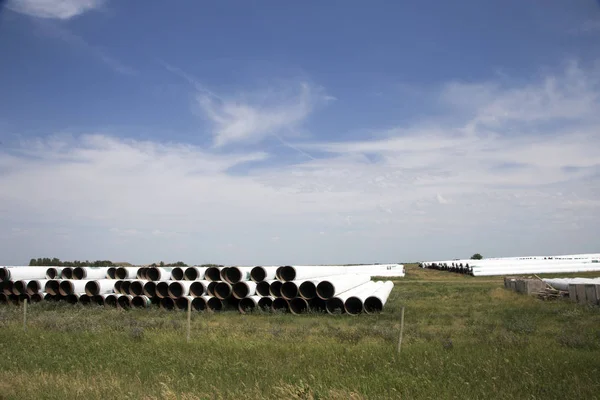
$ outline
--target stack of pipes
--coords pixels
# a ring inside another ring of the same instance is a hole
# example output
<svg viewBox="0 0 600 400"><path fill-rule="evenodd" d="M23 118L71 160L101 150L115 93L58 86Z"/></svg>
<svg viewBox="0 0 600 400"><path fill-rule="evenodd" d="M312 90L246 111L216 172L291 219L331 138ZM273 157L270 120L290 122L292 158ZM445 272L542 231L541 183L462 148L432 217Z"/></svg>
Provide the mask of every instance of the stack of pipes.
<svg viewBox="0 0 600 400"><path fill-rule="evenodd" d="M600 254L583 254L551 256L537 256L487 259L481 260L463 260L459 259L453 260L421 262L420 265L423 268L435 269L480 276L510 275L521 274L556 273L584 272L589 271L600 271Z"/></svg>
<svg viewBox="0 0 600 400"><path fill-rule="evenodd" d="M64 300L69 303L92 304L124 308L144 308L157 305L165 309L186 309L218 311L233 307L243 313L259 308L265 310L290 312L296 314L317 310L333 313L347 313L352 315L381 312L393 287L393 282L371 281L373 276L404 277L404 267L398 263L348 266L286 266L222 267L78 267L0 267L0 303L18 304L26 299L31 302Z"/></svg>

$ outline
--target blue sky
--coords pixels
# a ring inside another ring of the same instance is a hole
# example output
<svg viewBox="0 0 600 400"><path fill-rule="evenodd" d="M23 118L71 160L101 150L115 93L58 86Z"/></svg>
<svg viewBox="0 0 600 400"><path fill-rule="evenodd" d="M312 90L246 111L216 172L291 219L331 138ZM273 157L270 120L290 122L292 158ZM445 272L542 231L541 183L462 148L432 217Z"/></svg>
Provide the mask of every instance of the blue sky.
<svg viewBox="0 0 600 400"><path fill-rule="evenodd" d="M557 1L358 2L354 1L309 2L50 0L7 0L0 8L0 253L4 264L20 264L32 257L99 258L145 263L161 259L240 264L383 262L464 257L476 252L489 256L598 252L596 237L600 234L600 7L597 0Z"/></svg>

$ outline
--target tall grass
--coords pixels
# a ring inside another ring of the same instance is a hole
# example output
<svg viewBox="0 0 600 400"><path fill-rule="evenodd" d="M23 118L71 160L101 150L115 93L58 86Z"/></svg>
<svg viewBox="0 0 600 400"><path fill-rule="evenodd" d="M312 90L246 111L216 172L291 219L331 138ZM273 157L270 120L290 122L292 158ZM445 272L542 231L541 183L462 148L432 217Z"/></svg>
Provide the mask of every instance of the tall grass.
<svg viewBox="0 0 600 400"><path fill-rule="evenodd" d="M186 343L186 313L162 311L157 309L125 311L47 303L33 304L29 308L27 333L22 330L22 309L12 306L0 307L0 398L13 399L38 398L56 399L75 398L100 399L263 399L502 398L595 398L600 388L600 309L561 301L546 302L505 290L499 277L482 279L435 271L423 271L410 266L406 279L398 282L382 315L352 317L314 314L301 316L257 314L193 314L191 342ZM401 357L396 354L400 310L403 305L405 309L405 329Z"/></svg>

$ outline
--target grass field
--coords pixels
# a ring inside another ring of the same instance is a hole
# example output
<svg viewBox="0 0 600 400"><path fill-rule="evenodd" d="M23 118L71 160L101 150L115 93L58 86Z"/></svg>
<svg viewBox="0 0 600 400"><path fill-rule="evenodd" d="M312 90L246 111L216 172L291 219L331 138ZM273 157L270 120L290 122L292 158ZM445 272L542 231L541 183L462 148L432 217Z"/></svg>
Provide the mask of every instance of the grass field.
<svg viewBox="0 0 600 400"><path fill-rule="evenodd" d="M555 398L590 399L600 397L600 308L573 304L566 301L543 301L505 290L500 277L477 278L407 266L407 276L397 282L383 313L375 316L363 315L356 317L313 314L300 316L263 314L243 315L233 312L218 314L193 314L191 342L187 344L185 336L186 313L155 310L125 311L47 303L29 306L27 333L23 332L21 307L0 306L0 399L48 398L125 399L374 399L390 398L421 399ZM405 309L405 327L401 355L396 354L402 305ZM600 274L573 274L579 276L596 276Z"/></svg>

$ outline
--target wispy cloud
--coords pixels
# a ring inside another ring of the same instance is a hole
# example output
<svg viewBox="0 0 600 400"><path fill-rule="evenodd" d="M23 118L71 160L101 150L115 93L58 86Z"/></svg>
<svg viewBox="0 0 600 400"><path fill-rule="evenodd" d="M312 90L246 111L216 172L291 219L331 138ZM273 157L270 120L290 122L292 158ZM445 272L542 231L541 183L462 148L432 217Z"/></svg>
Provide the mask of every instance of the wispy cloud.
<svg viewBox="0 0 600 400"><path fill-rule="evenodd" d="M10 9L17 12L35 17L65 20L78 16L84 13L101 7L105 2L105 0L9 0L6 6Z"/></svg>
<svg viewBox="0 0 600 400"><path fill-rule="evenodd" d="M322 89L303 82L298 84L283 88L277 88L248 93L240 93L229 96L216 96L212 93L204 91L199 92L196 98L198 104L203 114L213 126L214 146L220 147L237 143L257 143L272 135L280 138L294 132L309 116L317 106L333 98L326 96Z"/></svg>

